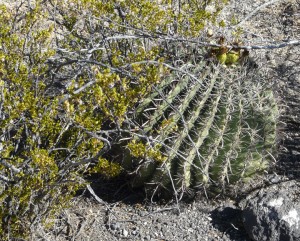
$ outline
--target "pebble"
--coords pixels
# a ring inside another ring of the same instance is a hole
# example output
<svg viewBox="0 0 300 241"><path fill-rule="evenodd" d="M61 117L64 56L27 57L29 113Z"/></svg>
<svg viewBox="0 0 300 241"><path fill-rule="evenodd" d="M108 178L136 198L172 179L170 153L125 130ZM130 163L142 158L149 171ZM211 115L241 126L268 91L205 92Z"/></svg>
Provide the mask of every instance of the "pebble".
<svg viewBox="0 0 300 241"><path fill-rule="evenodd" d="M125 229L123 229L123 236L126 237L128 236L128 231Z"/></svg>
<svg viewBox="0 0 300 241"><path fill-rule="evenodd" d="M120 224L118 223L113 223L109 225L109 228L113 230L119 230L120 228Z"/></svg>

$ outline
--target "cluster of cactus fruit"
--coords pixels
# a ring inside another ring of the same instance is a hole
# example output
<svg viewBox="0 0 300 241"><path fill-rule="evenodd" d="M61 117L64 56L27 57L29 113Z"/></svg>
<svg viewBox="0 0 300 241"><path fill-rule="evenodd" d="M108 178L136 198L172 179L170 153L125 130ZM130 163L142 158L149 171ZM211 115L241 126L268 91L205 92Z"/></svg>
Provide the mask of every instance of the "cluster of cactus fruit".
<svg viewBox="0 0 300 241"><path fill-rule="evenodd" d="M249 74L243 73L243 66L233 70L227 69L219 65L208 64L204 61L197 64L185 64L172 71L167 78L154 88L147 98L141 101L131 117L132 121L137 129L127 147L130 151L125 160L124 166L134 166L132 185L136 187L144 185L151 191L168 190L177 193L183 193L190 188L214 186L218 191L226 190L226 186L242 181L246 181L267 168L270 161L269 156L275 144L276 132L276 122L278 111L275 99L271 91L266 88L265 81L253 73ZM141 147L149 152L137 151Z"/></svg>

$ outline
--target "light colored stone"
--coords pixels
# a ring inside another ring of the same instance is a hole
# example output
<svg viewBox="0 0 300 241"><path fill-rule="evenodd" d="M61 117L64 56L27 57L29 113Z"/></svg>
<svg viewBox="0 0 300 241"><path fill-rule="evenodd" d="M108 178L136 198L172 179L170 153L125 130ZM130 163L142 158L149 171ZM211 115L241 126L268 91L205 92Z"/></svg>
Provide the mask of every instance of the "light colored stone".
<svg viewBox="0 0 300 241"><path fill-rule="evenodd" d="M243 211L243 220L245 228L252 239L256 241L293 241L300 240L300 201L299 197L300 191L300 183L293 180L271 185L271 186L264 188L249 195L246 206Z"/></svg>

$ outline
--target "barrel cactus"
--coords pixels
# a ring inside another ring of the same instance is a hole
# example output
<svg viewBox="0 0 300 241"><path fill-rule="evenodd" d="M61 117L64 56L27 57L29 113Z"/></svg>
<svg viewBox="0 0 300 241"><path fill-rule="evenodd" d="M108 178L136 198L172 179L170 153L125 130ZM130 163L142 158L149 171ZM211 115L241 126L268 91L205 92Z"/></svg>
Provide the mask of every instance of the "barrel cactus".
<svg viewBox="0 0 300 241"><path fill-rule="evenodd" d="M204 61L196 64L187 63L175 67L165 79L150 92L148 97L142 100L130 117L131 123L136 128L132 132L132 138L126 147L128 151L123 164L125 169L134 168L133 172L132 185L136 187L144 185L151 190L170 190L176 193L183 193L190 188L214 186L218 190L225 190L228 186L241 181L246 181L267 168L270 162L270 154L275 144L276 132L276 120L278 113L276 102L271 90L267 88L264 80L256 73L252 72L247 74L243 66L232 69L214 65Z"/></svg>

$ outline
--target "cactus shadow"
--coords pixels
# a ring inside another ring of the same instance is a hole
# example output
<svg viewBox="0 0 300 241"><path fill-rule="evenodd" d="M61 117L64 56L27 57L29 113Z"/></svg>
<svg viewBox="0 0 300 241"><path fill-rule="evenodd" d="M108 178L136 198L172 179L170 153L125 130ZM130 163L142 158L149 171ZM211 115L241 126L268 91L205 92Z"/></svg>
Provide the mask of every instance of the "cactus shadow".
<svg viewBox="0 0 300 241"><path fill-rule="evenodd" d="M211 214L212 222L213 226L225 235L231 238L230 239L230 240L237 241L251 241L251 240L246 231L243 225L242 218L242 210L236 207L232 206L227 206L223 207L219 207L213 210L210 214Z"/></svg>

